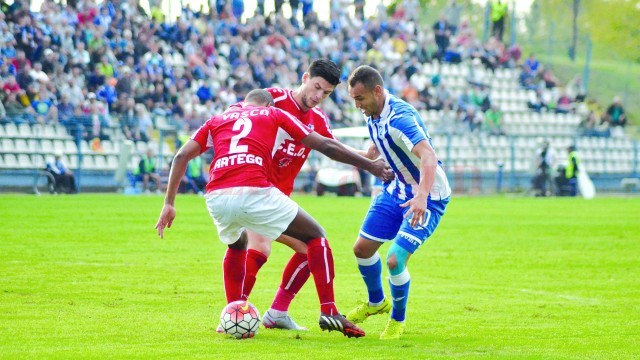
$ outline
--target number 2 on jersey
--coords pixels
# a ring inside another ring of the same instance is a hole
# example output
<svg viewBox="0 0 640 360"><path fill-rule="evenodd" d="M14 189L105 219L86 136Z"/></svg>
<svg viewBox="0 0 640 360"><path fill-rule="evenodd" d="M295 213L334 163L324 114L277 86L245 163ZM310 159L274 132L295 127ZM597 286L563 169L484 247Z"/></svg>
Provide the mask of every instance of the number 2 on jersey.
<svg viewBox="0 0 640 360"><path fill-rule="evenodd" d="M248 152L248 145L238 145L239 141L245 137L250 133L252 127L252 123L250 119L242 117L235 121L232 129L234 132L239 130L241 132L231 137L230 147L229 152L230 154L235 153L244 153Z"/></svg>

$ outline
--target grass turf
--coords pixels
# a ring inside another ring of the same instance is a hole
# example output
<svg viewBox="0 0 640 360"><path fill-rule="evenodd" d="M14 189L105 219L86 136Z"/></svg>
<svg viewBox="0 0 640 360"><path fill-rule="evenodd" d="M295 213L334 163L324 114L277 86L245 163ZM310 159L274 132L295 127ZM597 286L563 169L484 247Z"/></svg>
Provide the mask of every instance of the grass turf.
<svg viewBox="0 0 640 360"><path fill-rule="evenodd" d="M35 196L8 195L0 198L0 358L245 358L274 359L297 358L377 359L402 358L571 359L628 359L640 357L638 337L640 330L640 243L640 198L598 198L590 201L566 198L518 198L504 197L454 198L436 234L413 256L409 264L412 280L406 332L401 340L381 342L378 337L386 322L386 316L373 317L363 324L367 337L349 340L338 333L322 333L318 327L318 301L311 281L292 303L291 313L298 323L310 328L309 333L261 329L255 339L238 341L216 334L215 327L224 302L220 265L225 247L219 242L201 197L178 196L176 222L161 241L153 229L162 203L161 196L129 197L119 195ZM324 225L331 242L336 266L336 297L340 311L347 312L367 296L351 250L369 199L296 196L296 200ZM262 312L269 307L290 249L274 243L272 255L260 273L251 300Z"/></svg>

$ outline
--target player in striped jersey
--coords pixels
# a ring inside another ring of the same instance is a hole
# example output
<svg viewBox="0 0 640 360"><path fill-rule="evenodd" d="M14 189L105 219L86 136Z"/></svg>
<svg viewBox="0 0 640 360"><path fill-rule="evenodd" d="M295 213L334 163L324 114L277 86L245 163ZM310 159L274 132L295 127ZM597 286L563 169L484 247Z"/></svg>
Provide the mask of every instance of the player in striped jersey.
<svg viewBox="0 0 640 360"><path fill-rule="evenodd" d="M359 66L348 78L349 95L355 100L355 106L364 113L372 142L370 153L374 156L381 156L392 168L396 176L395 180L385 183L383 192L374 199L361 228L354 250L359 270L362 275L368 291L368 301L351 311L346 317L354 323L362 322L371 315L387 313L391 310L391 316L384 331L380 335L380 339L396 339L401 336L404 328L407 301L409 294L410 275L407 269L408 259L433 233L438 225L451 195L451 190L445 173L437 157L428 132L420 116L413 106L386 92L380 72L369 66ZM384 242L392 242L386 258L391 294L391 302L385 297L382 285L382 265L378 250Z"/></svg>

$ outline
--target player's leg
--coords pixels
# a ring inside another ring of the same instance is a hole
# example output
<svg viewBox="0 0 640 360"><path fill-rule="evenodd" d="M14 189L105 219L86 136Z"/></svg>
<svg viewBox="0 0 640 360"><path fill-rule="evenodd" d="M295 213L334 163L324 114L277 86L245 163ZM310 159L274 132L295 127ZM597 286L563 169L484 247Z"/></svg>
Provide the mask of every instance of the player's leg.
<svg viewBox="0 0 640 360"><path fill-rule="evenodd" d="M392 311L391 316L384 331L380 335L380 339L398 339L403 333L411 279L407 266L408 260L413 253L433 234L437 227L448 203L448 199L441 201L428 201L424 224L415 228L410 226L410 218L404 219L403 223L398 232L391 246L387 255L387 266L389 274L389 282L392 300ZM406 207L403 212L409 211Z"/></svg>
<svg viewBox="0 0 640 360"><path fill-rule="evenodd" d="M406 307L409 295L410 275L407 269L407 263L411 253L401 246L395 241L391 246L387 255L387 266L389 273L389 282L392 301L392 309L391 316L384 331L380 335L380 339L397 339L402 335L405 324Z"/></svg>
<svg viewBox="0 0 640 360"><path fill-rule="evenodd" d="M387 194L383 192L374 199L361 228L359 237L354 246L354 252L359 270L365 283L368 294L368 300L348 313L347 318L356 324L362 322L372 315L387 313L391 310L390 301L384 297L382 282L382 261L377 251L383 242L393 240L403 220L401 211L397 203Z"/></svg>
<svg viewBox="0 0 640 360"><path fill-rule="evenodd" d="M147 173L146 173L142 175L143 185L143 191L145 191L149 190L149 186L148 188L149 182L149 176L151 176Z"/></svg>
<svg viewBox="0 0 640 360"><path fill-rule="evenodd" d="M271 239L261 235L253 231L249 230L247 231L248 245L245 269L245 277L243 287L243 292L242 296L246 300L249 296L252 290L256 280L257 274L261 267L266 263L271 250Z"/></svg>
<svg viewBox="0 0 640 360"><path fill-rule="evenodd" d="M243 287L243 283L245 276L245 263L247 255L247 237L246 231L241 234L239 241L229 245L223 259L223 277L227 302L228 303L242 299Z"/></svg>
<svg viewBox="0 0 640 360"><path fill-rule="evenodd" d="M227 245L227 249L224 256L222 265L226 299L228 303L241 299L242 291L242 284L244 279L247 239L244 222L242 217L245 213L243 207L244 198L240 192L235 189L223 189L219 190L214 190L205 197L206 204L217 230L220 241Z"/></svg>
<svg viewBox="0 0 640 360"><path fill-rule="evenodd" d="M324 229L305 211L300 207L296 216L284 233L284 234L300 240L307 244L307 254L309 267L310 271L313 276L321 307L321 316L319 322L321 329L330 331L337 330L349 337L360 337L365 335L364 331L347 320L344 316L340 315L335 304L334 290L333 286L334 272L334 266L332 253L325 235Z"/></svg>
<svg viewBox="0 0 640 360"><path fill-rule="evenodd" d="M265 313L263 317L263 323L266 328L277 328L293 330L306 330L306 328L297 325L289 315L288 310L291 302L310 276L310 272L308 264L307 247L303 242L285 235L281 235L276 241L287 245L295 251L285 267L283 273L281 282L271 306ZM247 266L247 273L249 270L249 266Z"/></svg>

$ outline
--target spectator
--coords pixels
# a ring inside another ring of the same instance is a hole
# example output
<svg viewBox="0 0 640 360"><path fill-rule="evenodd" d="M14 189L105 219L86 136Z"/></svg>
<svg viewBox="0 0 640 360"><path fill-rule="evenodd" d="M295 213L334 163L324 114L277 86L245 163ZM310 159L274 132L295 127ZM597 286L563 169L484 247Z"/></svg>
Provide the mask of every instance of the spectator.
<svg viewBox="0 0 640 360"><path fill-rule="evenodd" d="M137 168L134 170L133 174L136 178L137 181L143 181L143 191L146 193L150 193L150 189L149 184L151 180L154 182L157 193L161 193L162 189L161 178L156 172L155 160L153 150L149 148L142 156Z"/></svg>
<svg viewBox="0 0 640 360"><path fill-rule="evenodd" d="M62 153L58 152L54 155L54 160L47 162L46 169L51 173L54 178L55 182L55 187L56 191L65 192L69 194L73 194L77 192L74 174L70 171L62 159Z"/></svg>
<svg viewBox="0 0 640 360"><path fill-rule="evenodd" d="M619 96L615 96L612 103L608 107L605 113L605 119L609 124L612 127L618 126L623 127L627 124L627 119L626 114L624 108L621 103Z"/></svg>
<svg viewBox="0 0 640 360"><path fill-rule="evenodd" d="M535 56L535 53L531 53L529 57L525 60L524 65L527 67L523 67L529 74L535 77L536 76L542 71L542 66Z"/></svg>
<svg viewBox="0 0 640 360"><path fill-rule="evenodd" d="M533 188L535 192L535 196L546 196L552 193L551 172L555 165L555 153L553 147L551 147L548 139L541 139L539 142L539 147L536 152L536 170L532 182Z"/></svg>
<svg viewBox="0 0 640 360"><path fill-rule="evenodd" d="M492 36L496 38L502 42L503 37L505 20L507 13L507 5L506 1L500 0L493 0L491 3L491 12L492 32Z"/></svg>
<svg viewBox="0 0 640 360"><path fill-rule="evenodd" d="M451 30L449 25L444 14L441 14L438 21L432 26L435 36L435 40L438 50L435 57L442 60L446 51L449 46L451 33Z"/></svg>
<svg viewBox="0 0 640 360"><path fill-rule="evenodd" d="M462 121L466 124L468 131L473 132L480 129L483 121L482 117L481 112L476 110L475 106L468 106L466 113L463 118Z"/></svg>
<svg viewBox="0 0 640 360"><path fill-rule="evenodd" d="M546 107L545 106L543 102L542 94L542 90L541 89L538 89L534 90L529 90L528 93L528 99L529 97L527 104L529 108L535 112L541 112L542 108Z"/></svg>
<svg viewBox="0 0 640 360"><path fill-rule="evenodd" d="M203 161L201 156L197 156L188 162L185 177L187 188L187 190L193 190L193 192L199 195L202 195L206 185L207 181L204 176Z"/></svg>
<svg viewBox="0 0 640 360"><path fill-rule="evenodd" d="M485 128L489 134L494 135L505 135L502 125L503 121L503 113L496 104L492 104L490 108L485 112Z"/></svg>
<svg viewBox="0 0 640 360"><path fill-rule="evenodd" d="M577 174L581 169L581 165L574 145L572 145L567 148L568 157L567 164L565 168L565 177L568 187L568 191L567 196L577 196Z"/></svg>
<svg viewBox="0 0 640 360"><path fill-rule="evenodd" d="M571 99L567 93L567 91L563 89L560 96L557 101L556 110L555 108L556 113L566 114L569 113L573 112L575 109L575 105L573 101L573 99Z"/></svg>

